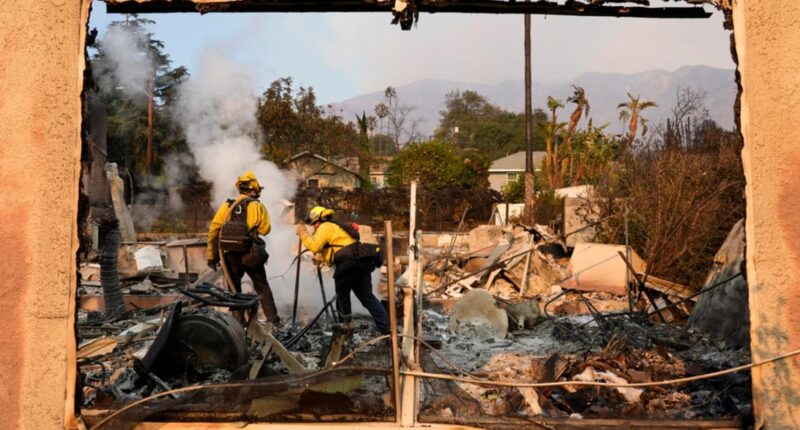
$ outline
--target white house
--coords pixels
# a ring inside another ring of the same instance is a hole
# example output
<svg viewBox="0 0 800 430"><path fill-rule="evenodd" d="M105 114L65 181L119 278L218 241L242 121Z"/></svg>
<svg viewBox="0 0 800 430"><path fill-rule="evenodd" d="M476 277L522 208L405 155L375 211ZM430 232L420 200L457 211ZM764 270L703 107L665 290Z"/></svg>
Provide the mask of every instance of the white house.
<svg viewBox="0 0 800 430"><path fill-rule="evenodd" d="M493 161L488 171L489 175L490 188L500 192L505 185L522 177L525 171L525 151L521 151ZM547 152L539 151L533 152L533 163L535 171L540 171Z"/></svg>

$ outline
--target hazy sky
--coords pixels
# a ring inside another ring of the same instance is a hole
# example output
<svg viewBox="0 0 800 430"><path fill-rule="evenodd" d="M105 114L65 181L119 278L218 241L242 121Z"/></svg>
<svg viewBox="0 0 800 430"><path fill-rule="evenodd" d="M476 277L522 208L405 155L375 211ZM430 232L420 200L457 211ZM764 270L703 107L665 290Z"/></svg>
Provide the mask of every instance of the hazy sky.
<svg viewBox="0 0 800 430"><path fill-rule="evenodd" d="M523 78L523 16L422 14L417 27L407 33L390 24L391 14L210 14L155 14L144 16L157 22L150 29L163 42L174 64L187 66L191 71L206 47L220 45L236 59L254 69L259 92L277 77L292 76L298 85L313 86L321 103L337 102L362 93L381 90L388 85L400 85L427 78L492 84L505 80ZM717 11L710 19L688 20L664 20L617 18L533 17L533 79L544 83L565 83L589 71L630 73L654 69L673 70L688 64L701 64L733 69L729 51L729 32L722 29L722 16ZM106 14L104 4L96 2L90 24L102 33L109 22L124 17Z"/></svg>

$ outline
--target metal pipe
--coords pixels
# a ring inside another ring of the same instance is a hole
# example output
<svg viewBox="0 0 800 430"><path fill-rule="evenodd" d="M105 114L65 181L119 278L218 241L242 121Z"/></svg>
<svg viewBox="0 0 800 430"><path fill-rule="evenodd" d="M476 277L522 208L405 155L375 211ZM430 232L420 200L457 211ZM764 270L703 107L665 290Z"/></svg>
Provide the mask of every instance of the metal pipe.
<svg viewBox="0 0 800 430"><path fill-rule="evenodd" d="M316 269L323 303L328 303L326 296L322 274L321 268L318 265ZM335 322L333 316L333 315L330 311L326 305L324 308L326 314L331 322Z"/></svg>
<svg viewBox="0 0 800 430"><path fill-rule="evenodd" d="M294 295L292 317L292 325L296 324L297 309L298 303L299 290L300 274L300 266L302 250L302 239L298 239L298 252L296 266L296 274L294 290Z"/></svg>
<svg viewBox="0 0 800 430"><path fill-rule="evenodd" d="M120 244L120 232L118 219L112 216L101 218L98 222L101 253L100 257L101 275L101 285L103 292L104 303L105 307L104 312L107 317L114 317L124 312L125 309L121 291L118 267L118 252Z"/></svg>

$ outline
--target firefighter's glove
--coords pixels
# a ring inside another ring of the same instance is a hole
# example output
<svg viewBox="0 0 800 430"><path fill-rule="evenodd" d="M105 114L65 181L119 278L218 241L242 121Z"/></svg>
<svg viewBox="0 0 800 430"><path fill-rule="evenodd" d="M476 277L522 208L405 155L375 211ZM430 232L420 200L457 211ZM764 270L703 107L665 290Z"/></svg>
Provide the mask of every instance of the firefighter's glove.
<svg viewBox="0 0 800 430"><path fill-rule="evenodd" d="M313 263L314 265L319 267L320 266L324 263L324 257L320 254L314 254L312 258Z"/></svg>
<svg viewBox="0 0 800 430"><path fill-rule="evenodd" d="M217 260L208 260L207 264L210 269L214 271L217 271L219 263L219 261Z"/></svg>
<svg viewBox="0 0 800 430"><path fill-rule="evenodd" d="M298 236L302 237L307 236L308 233L306 229L305 225L301 224L297 224L296 226L295 224L295 229Z"/></svg>

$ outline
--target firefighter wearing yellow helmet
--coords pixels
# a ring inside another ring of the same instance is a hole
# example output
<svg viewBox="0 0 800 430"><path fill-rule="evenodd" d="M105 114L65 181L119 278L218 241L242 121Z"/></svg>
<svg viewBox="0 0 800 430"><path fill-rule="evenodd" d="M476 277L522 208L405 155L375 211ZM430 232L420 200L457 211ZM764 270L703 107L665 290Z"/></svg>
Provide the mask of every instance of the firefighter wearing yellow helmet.
<svg viewBox="0 0 800 430"><path fill-rule="evenodd" d="M349 320L352 311L350 295L351 290L373 318L379 331L387 334L390 330L388 314L380 302L375 296L372 289L371 274L373 268L351 251L359 242L359 236L356 226L349 224L337 222L333 220L334 211L317 205L310 210L304 223L313 227L313 235L309 235L305 225L299 224L295 227L304 247L320 256L323 263L330 266L334 266L335 289L337 297L336 303L339 314Z"/></svg>
<svg viewBox="0 0 800 430"><path fill-rule="evenodd" d="M268 259L264 241L259 237L269 234L271 230L270 218L266 208L258 199L263 188L252 171L247 171L237 179L235 186L239 193L237 198L228 200L220 206L211 222L208 236L207 255L209 267L215 270L221 262L229 281L237 292L241 292L241 280L246 272L253 282L253 286L259 297L263 311L268 321L277 324L279 319L273 295L266 276L265 265Z"/></svg>

